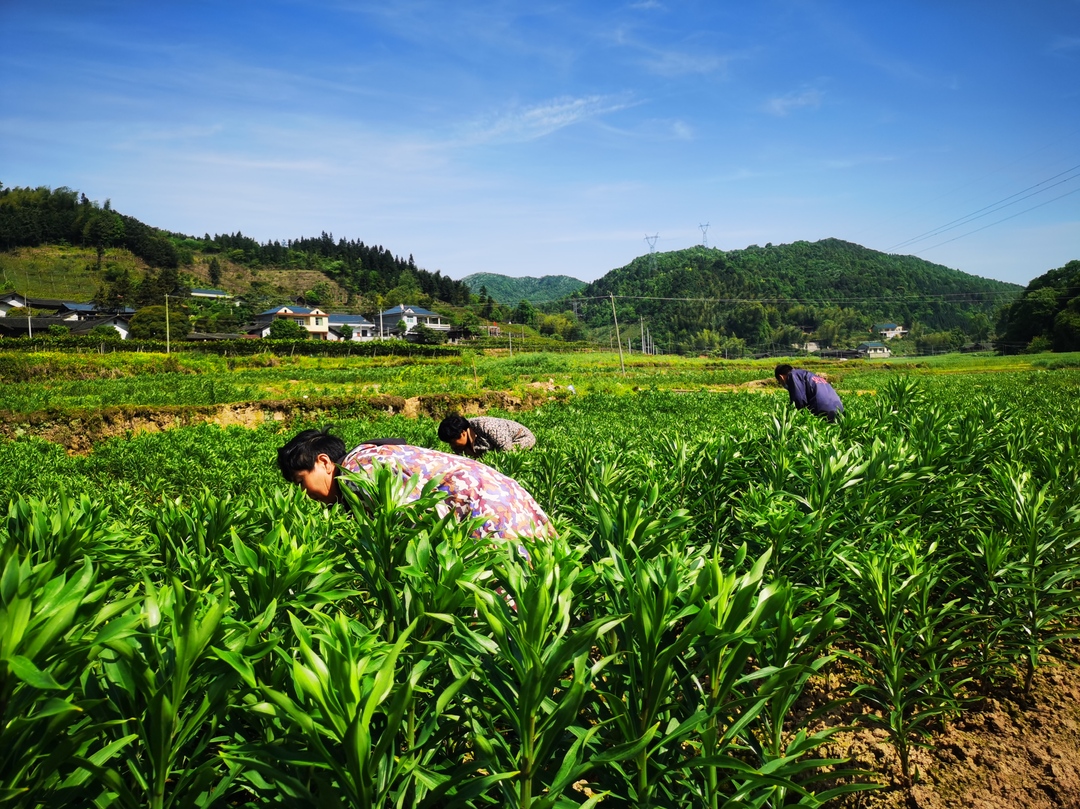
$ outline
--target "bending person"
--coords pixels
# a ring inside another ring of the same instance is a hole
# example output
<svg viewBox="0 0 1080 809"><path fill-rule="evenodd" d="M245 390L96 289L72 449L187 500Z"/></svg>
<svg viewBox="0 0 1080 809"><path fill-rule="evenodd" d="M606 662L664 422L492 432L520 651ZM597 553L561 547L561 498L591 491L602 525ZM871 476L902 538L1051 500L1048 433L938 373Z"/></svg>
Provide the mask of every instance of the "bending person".
<svg viewBox="0 0 1080 809"><path fill-rule="evenodd" d="M484 518L484 524L475 532L475 536L508 539L523 537L545 538L551 531L549 518L528 492L513 479L479 462L430 449L382 440L363 443L347 453L343 440L323 430L312 429L300 433L278 450L278 465L285 480L300 486L311 499L333 506L342 500L338 477L340 471L371 472L378 463L398 472L404 481L417 478L415 488L409 493L410 499L418 499L424 486L434 478L441 479L436 488L447 496L437 507L441 517L452 511L459 519Z"/></svg>
<svg viewBox="0 0 1080 809"><path fill-rule="evenodd" d="M798 409L806 408L816 415L824 418L833 423L838 415L843 412L843 405L837 393L824 377L802 369L794 369L790 364L780 364L774 369L775 380L788 391L791 403Z"/></svg>
<svg viewBox="0 0 1080 809"><path fill-rule="evenodd" d="M476 417L468 419L459 414L452 414L443 419L438 428L439 438L450 445L455 454L479 458L489 451L509 451L532 448L536 442L535 436L525 427L518 422L507 419L492 417Z"/></svg>

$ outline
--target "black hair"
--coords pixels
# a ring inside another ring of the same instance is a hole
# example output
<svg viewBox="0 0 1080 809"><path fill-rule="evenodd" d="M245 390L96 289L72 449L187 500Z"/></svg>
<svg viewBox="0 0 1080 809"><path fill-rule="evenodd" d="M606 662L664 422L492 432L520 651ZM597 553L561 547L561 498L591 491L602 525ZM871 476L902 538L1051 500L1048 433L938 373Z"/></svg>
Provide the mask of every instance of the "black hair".
<svg viewBox="0 0 1080 809"><path fill-rule="evenodd" d="M457 413L454 413L444 418L441 422L438 428L438 435L441 440L447 443L450 443L459 438L463 432L469 429L471 425L465 417Z"/></svg>
<svg viewBox="0 0 1080 809"><path fill-rule="evenodd" d="M774 376L778 381L781 376L787 376L794 368L789 364L780 364L775 367Z"/></svg>
<svg viewBox="0 0 1080 809"><path fill-rule="evenodd" d="M309 429L298 434L278 450L277 460L279 468L285 480L291 483L295 481L297 472L313 470L319 454L327 454L335 464L344 459L347 451L343 440L325 430Z"/></svg>

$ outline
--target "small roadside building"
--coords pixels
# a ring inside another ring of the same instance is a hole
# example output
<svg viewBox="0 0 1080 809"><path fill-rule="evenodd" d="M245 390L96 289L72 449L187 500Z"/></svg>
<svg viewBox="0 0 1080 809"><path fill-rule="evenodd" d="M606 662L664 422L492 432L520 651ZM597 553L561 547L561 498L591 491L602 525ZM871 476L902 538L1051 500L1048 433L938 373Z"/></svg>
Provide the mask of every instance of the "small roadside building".
<svg viewBox="0 0 1080 809"><path fill-rule="evenodd" d="M122 339L128 339L130 329L128 317L121 315L113 315L79 320L54 316L46 317L7 317L0 319L0 337L12 337L43 336L48 334L50 327L58 325L63 327L75 336L85 335L98 326L105 325L114 328Z"/></svg>
<svg viewBox="0 0 1080 809"><path fill-rule="evenodd" d="M190 290L190 297L205 300L226 300L233 297L223 290L198 288Z"/></svg>

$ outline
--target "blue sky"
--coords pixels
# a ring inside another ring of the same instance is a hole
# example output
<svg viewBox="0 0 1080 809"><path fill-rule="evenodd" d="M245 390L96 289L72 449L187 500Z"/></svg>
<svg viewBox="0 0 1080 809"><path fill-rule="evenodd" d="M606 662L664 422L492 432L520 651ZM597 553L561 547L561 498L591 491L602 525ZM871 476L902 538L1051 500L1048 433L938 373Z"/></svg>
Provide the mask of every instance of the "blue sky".
<svg viewBox="0 0 1080 809"><path fill-rule="evenodd" d="M677 2L288 1L184 2L0 0L0 182L7 186L68 186L156 227L197 235L240 231L261 241L330 234L377 244L457 279L477 271L521 275L567 274L590 281L650 250L669 251L703 242L723 249L835 237L887 252L911 254L976 275L1021 283L1080 256L1080 0L855 2L792 0Z"/></svg>

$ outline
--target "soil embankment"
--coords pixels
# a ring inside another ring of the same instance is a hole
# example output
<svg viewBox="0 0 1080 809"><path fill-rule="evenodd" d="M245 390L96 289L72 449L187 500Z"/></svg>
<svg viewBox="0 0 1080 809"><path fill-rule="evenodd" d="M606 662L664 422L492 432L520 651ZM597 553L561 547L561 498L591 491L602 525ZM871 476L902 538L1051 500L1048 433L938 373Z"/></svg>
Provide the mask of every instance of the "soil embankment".
<svg viewBox="0 0 1080 809"><path fill-rule="evenodd" d="M0 413L0 434L9 439L26 435L33 435L63 446L72 454L87 453L97 444L111 438L208 423L223 426L256 427L268 422L280 422L284 426L323 419L362 418L399 414L412 418L423 416L440 418L452 411L474 416L493 408L511 412L534 407L559 394L541 387L531 388L522 397L495 390L478 396L438 394L408 398L387 395L361 398L327 397L299 400L272 400L196 406L120 406L91 410L45 410L26 414Z"/></svg>

